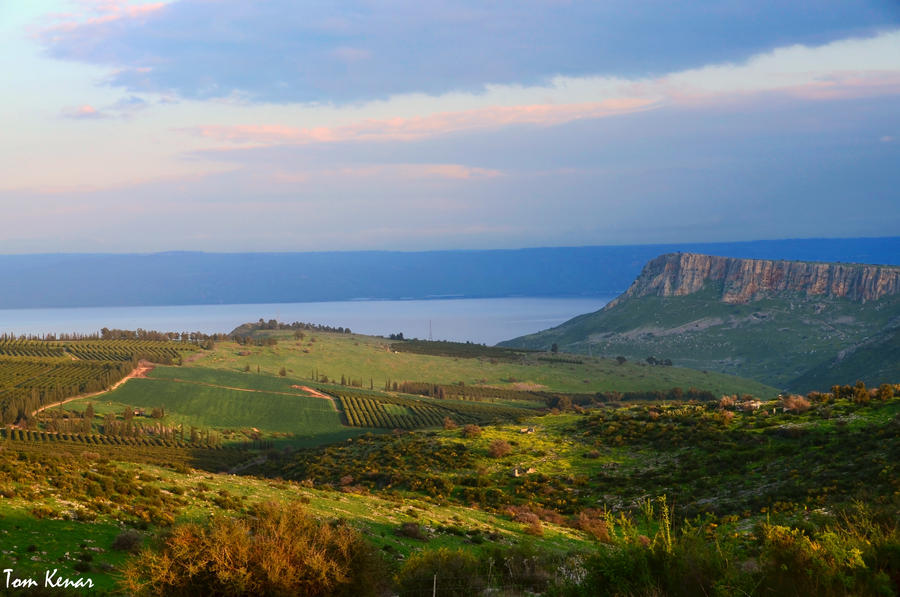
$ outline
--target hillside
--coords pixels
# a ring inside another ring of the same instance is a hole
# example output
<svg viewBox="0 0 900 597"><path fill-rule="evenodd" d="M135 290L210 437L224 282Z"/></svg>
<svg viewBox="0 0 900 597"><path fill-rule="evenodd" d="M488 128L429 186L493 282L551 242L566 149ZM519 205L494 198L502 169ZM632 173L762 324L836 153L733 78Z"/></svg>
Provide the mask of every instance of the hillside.
<svg viewBox="0 0 900 597"><path fill-rule="evenodd" d="M665 391L677 386L685 390L692 387L708 390L715 394L747 393L760 397L771 397L777 393L776 388L748 379L676 367L651 366L646 363L586 357L573 358L545 353L530 353L511 358L499 358L492 353L479 354L489 349L475 345L458 344L476 351L471 358L412 352L430 344L438 354L453 343L395 342L379 337L354 334L307 332L301 340L292 331L255 331L255 336L262 345L243 346L233 342L218 342L215 350L192 362L188 366L238 372L249 370L275 376L283 366L288 377L308 379L313 375L335 381L344 377L362 381L365 388L382 389L387 380L482 386L512 390L519 389L576 393L647 391Z"/></svg>
<svg viewBox="0 0 900 597"><path fill-rule="evenodd" d="M447 574L446 558L471 563L465 574L479 586L460 594L608 594L627 577L636 579L634 595L714 594L716 585L738 594L888 595L898 567L895 559L900 385L840 385L831 392L774 398L774 388L727 375L656 364L440 342L403 341L316 330L254 330L231 341L192 343L176 336L160 342L121 339L55 342L12 338L0 344L0 376L15 392L0 395L24 415L0 430L0 531L5 565L21 580L39 576L47 569L101 592L119 588L126 594L174 594L173 583L207 594L247 594L242 579L207 571L230 558L269 570L270 557L250 557L247 553L306 553L295 522L318 538L344 538L363 559L342 550L333 562L353 565L356 575L400 595L430 594L436 584L450 589L461 577ZM115 359L139 376L102 395L82 395L96 386L110 387L118 378L96 358ZM804 565L814 558L815 582L783 572L782 560ZM360 580L350 580L353 591L259 590L261 594L363 594ZM237 587L227 591L207 590L207 584L223 578ZM286 539L272 542L268 533L252 529L283 528ZM177 569L192 577L184 582L156 572ZM181 364L150 367L139 355ZM811 542L800 555L786 537ZM297 555L290 560L301 569L311 559ZM855 350L863 359L876 343ZM717 396L754 390L757 396ZM152 577L165 588L145 588Z"/></svg>
<svg viewBox="0 0 900 597"><path fill-rule="evenodd" d="M846 362L841 374L873 384L889 381L896 371L896 359L891 357L892 336L877 339L900 321L900 268L892 266L740 259L681 253L663 255L649 262L628 290L600 311L575 318L555 328L501 343L502 346L548 350L554 343L566 352L618 355L636 359L670 359L677 365L740 375L781 387L804 391L828 387L836 377L827 373L834 364Z"/></svg>

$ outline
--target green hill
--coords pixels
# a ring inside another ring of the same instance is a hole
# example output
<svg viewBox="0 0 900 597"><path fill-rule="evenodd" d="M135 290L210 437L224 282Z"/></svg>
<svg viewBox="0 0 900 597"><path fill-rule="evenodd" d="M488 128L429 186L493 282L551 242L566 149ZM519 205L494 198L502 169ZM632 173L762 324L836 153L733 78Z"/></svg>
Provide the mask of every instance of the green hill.
<svg viewBox="0 0 900 597"><path fill-rule="evenodd" d="M791 390L821 389L845 379L861 379L871 386L896 379L898 365L896 328L900 319L900 269L872 266L738 260L678 254L659 258L650 263L628 292L597 312L579 316L555 328L505 342L500 346L546 350L556 344L561 351L641 359L670 360L679 366L730 373Z"/></svg>

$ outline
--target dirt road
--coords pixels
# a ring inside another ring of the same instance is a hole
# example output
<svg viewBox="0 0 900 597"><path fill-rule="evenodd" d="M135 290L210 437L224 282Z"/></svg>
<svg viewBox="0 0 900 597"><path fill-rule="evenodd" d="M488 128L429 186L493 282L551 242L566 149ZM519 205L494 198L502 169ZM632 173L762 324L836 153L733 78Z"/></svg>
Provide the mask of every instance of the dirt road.
<svg viewBox="0 0 900 597"><path fill-rule="evenodd" d="M72 401L95 396L109 392L117 388L130 379L135 378L144 378L155 367L152 363L145 361L140 361L134 370L118 381L109 388L100 391L73 396L61 401L45 405L31 413L32 417L43 411Z"/></svg>

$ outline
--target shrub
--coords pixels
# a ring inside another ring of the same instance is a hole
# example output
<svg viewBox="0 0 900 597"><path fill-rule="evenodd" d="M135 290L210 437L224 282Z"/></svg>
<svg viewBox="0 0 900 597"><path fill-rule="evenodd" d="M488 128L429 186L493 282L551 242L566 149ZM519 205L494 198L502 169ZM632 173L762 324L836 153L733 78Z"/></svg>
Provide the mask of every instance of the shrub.
<svg viewBox="0 0 900 597"><path fill-rule="evenodd" d="M399 528L396 530L396 534L402 536L419 540L426 540L427 538L423 533L421 526L414 522L406 522L401 524Z"/></svg>
<svg viewBox="0 0 900 597"><path fill-rule="evenodd" d="M488 449L488 454L494 458L501 458L509 454L512 448L510 444L506 440L497 439L491 443Z"/></svg>
<svg viewBox="0 0 900 597"><path fill-rule="evenodd" d="M462 436L468 439L479 438L483 430L478 425L472 424L468 424L463 427L462 432Z"/></svg>
<svg viewBox="0 0 900 597"><path fill-rule="evenodd" d="M142 542L142 537L140 533L133 529L127 529L118 534L111 545L112 549L119 551L125 551L134 553L138 551Z"/></svg>
<svg viewBox="0 0 900 597"><path fill-rule="evenodd" d="M808 399L799 395L790 395L782 398L782 404L785 409L796 412L804 412L809 409L811 405Z"/></svg>
<svg viewBox="0 0 900 597"><path fill-rule="evenodd" d="M443 428L446 430L452 430L457 428L458 426L454 420L448 416L443 419Z"/></svg>
<svg viewBox="0 0 900 597"><path fill-rule="evenodd" d="M579 513L578 517L573 525L598 541L605 543L611 543L611 538L608 524L600 511L590 509L586 509Z"/></svg>
<svg viewBox="0 0 900 597"><path fill-rule="evenodd" d="M257 505L249 515L241 518L217 517L204 527L190 522L177 526L165 538L159 552L146 550L128 563L123 572L122 588L127 594L144 595L235 595L239 594L306 595L378 594L383 588L387 577L383 561L357 531L343 524L323 524L308 515L300 504L270 503Z"/></svg>
<svg viewBox="0 0 900 597"><path fill-rule="evenodd" d="M480 594L487 584L479 568L478 561L473 555L461 550L452 551L445 548L414 553L407 561L397 577L397 590L401 597L411 596L432 595L433 586L437 588L437 594L446 597L469 597Z"/></svg>
<svg viewBox="0 0 900 597"><path fill-rule="evenodd" d="M527 534L538 537L543 535L543 529L540 520L538 519L527 524L523 531Z"/></svg>

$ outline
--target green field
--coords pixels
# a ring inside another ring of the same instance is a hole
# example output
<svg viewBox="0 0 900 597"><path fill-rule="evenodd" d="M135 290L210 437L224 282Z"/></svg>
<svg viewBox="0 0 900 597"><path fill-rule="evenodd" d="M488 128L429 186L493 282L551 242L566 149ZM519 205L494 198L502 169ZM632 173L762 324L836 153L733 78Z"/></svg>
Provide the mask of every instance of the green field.
<svg viewBox="0 0 900 597"><path fill-rule="evenodd" d="M343 426L339 414L331 401L307 395L290 387L291 382L277 377L171 367L157 367L148 378L132 379L118 389L98 397L70 402L66 407L82 411L88 402L93 403L98 423L106 413L119 415L128 407L140 408L149 413L153 408L164 407L167 416L160 423L218 430L222 432L248 430L256 430L280 437L293 445L307 445L340 441L367 431ZM236 439L247 438L239 434Z"/></svg>
<svg viewBox="0 0 900 597"><path fill-rule="evenodd" d="M672 367L650 366L643 362L630 361L620 365L614 360L584 357L582 364L549 362L538 358L550 356L540 353L524 356L520 362L483 358L454 358L395 352L390 349L391 341L376 337L344 334L308 333L303 340L294 339L292 332L260 332L260 336L273 336L279 340L276 346L244 346L231 342L218 343L213 351L190 363L188 367L212 368L239 373L249 366L251 373L259 372L275 376L283 366L290 377L308 380L315 374L338 380L342 377L360 381L365 388L383 389L386 381L425 381L433 383L477 385L581 393L608 391L668 390L674 387L706 389L717 395L743 393L768 398L777 395L777 389L758 382L723 374Z"/></svg>

